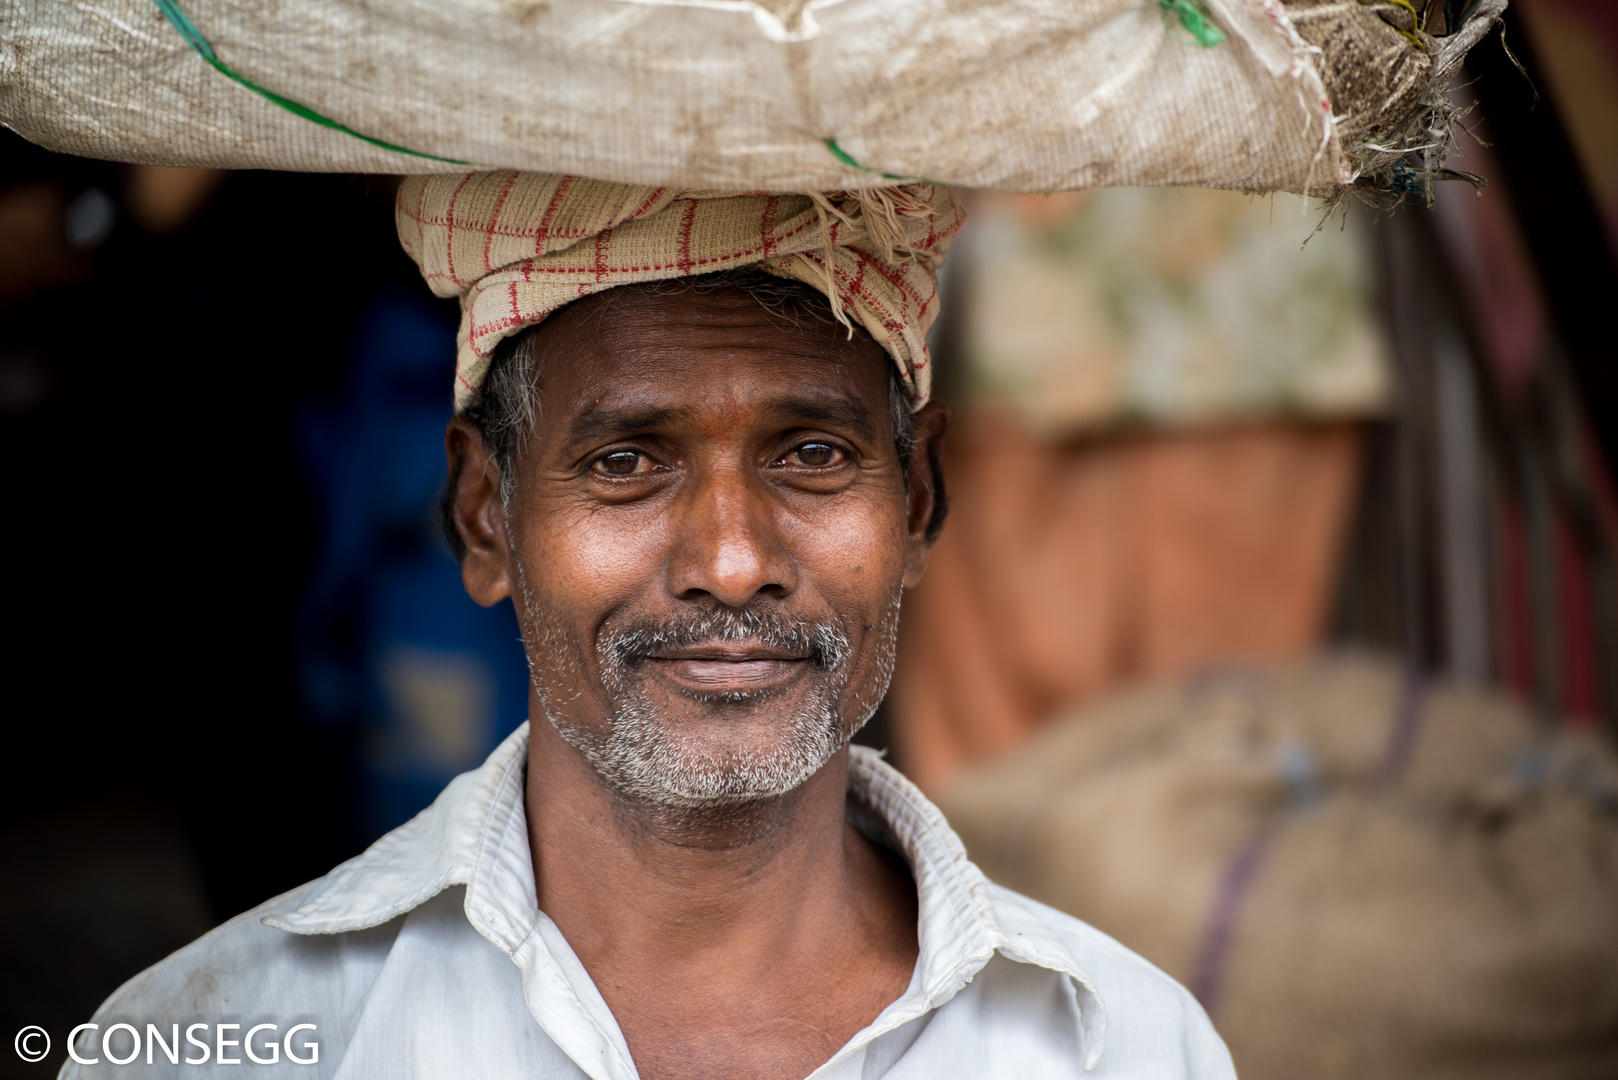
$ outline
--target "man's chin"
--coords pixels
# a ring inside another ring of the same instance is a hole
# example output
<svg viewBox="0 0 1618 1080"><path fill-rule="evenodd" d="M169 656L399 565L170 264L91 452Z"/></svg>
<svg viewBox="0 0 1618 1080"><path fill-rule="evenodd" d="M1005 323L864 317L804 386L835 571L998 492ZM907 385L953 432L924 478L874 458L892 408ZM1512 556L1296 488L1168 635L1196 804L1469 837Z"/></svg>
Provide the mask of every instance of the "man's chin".
<svg viewBox="0 0 1618 1080"><path fill-rule="evenodd" d="M803 742L808 729L837 726L820 707L796 687L762 689L648 694L641 698L640 716L656 717L658 744L681 747L689 755L721 760L771 758L786 747Z"/></svg>
<svg viewBox="0 0 1618 1080"><path fill-rule="evenodd" d="M607 732L561 731L612 787L631 801L670 808L715 808L778 797L794 790L822 768L847 740L845 726L828 702L815 700L814 688L795 681L790 687L711 694L675 692L671 686L641 686L631 700L620 699L618 713Z"/></svg>

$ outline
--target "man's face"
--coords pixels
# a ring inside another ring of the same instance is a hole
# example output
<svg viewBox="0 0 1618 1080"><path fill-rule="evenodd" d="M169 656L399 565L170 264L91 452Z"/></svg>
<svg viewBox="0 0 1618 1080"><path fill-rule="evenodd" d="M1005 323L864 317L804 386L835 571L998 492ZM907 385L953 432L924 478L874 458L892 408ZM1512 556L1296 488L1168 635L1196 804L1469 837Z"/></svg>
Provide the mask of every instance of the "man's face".
<svg viewBox="0 0 1618 1080"><path fill-rule="evenodd" d="M889 413L889 357L868 337L806 314L771 314L740 290L656 294L631 288L564 307L537 336L539 421L519 454L509 505L482 508L491 534L485 551L472 537L464 573L473 596L486 604L512 594L521 619L537 707L613 788L626 798L671 807L705 807L780 795L807 780L865 722L882 698L892 671L902 587L919 576L927 549L921 533L932 504L926 478L918 475L908 498ZM919 416L918 436L936 435L942 414Z"/></svg>

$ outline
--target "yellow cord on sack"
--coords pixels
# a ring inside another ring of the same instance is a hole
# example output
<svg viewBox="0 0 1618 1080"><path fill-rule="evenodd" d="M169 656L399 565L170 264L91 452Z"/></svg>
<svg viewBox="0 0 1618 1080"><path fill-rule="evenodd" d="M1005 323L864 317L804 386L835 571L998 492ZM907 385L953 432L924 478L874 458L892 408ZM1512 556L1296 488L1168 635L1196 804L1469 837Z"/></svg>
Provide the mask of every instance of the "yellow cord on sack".
<svg viewBox="0 0 1618 1080"><path fill-rule="evenodd" d="M1410 12L1414 29L1422 29L1424 21L1421 13L1416 10L1410 0L1359 0L1363 4L1377 5L1381 3L1388 3L1401 7ZM1413 30L1398 30L1399 33L1424 53L1428 52L1425 44Z"/></svg>

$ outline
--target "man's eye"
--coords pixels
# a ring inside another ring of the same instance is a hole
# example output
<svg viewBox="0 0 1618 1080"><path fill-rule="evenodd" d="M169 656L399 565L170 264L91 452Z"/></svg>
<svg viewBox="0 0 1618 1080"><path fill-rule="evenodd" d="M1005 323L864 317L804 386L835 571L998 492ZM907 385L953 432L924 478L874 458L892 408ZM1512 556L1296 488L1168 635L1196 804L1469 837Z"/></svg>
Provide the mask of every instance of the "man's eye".
<svg viewBox="0 0 1618 1080"><path fill-rule="evenodd" d="M615 476L624 476L634 474L641 462L643 456L635 451L613 451L599 459L597 464L604 473Z"/></svg>
<svg viewBox="0 0 1618 1080"><path fill-rule="evenodd" d="M801 445L794 449L789 456L795 459L798 464L811 467L823 467L837 464L841 453L838 448L826 443L812 442Z"/></svg>

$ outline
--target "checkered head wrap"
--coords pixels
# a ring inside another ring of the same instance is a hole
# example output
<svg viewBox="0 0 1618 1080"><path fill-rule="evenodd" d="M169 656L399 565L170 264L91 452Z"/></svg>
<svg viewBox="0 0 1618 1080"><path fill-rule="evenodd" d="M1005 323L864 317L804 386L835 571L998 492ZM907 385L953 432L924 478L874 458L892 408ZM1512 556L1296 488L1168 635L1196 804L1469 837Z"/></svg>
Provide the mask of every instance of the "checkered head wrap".
<svg viewBox="0 0 1618 1080"><path fill-rule="evenodd" d="M948 189L921 183L860 192L785 194L686 191L625 185L569 176L500 171L468 174L408 177L399 190L395 216L401 241L436 294L461 300L455 399L457 412L473 402L498 341L532 325L573 300L620 285L750 267L807 283L827 295L840 321L857 320L892 356L917 408L927 400L931 383L926 335L938 312L937 268L966 215Z"/></svg>

